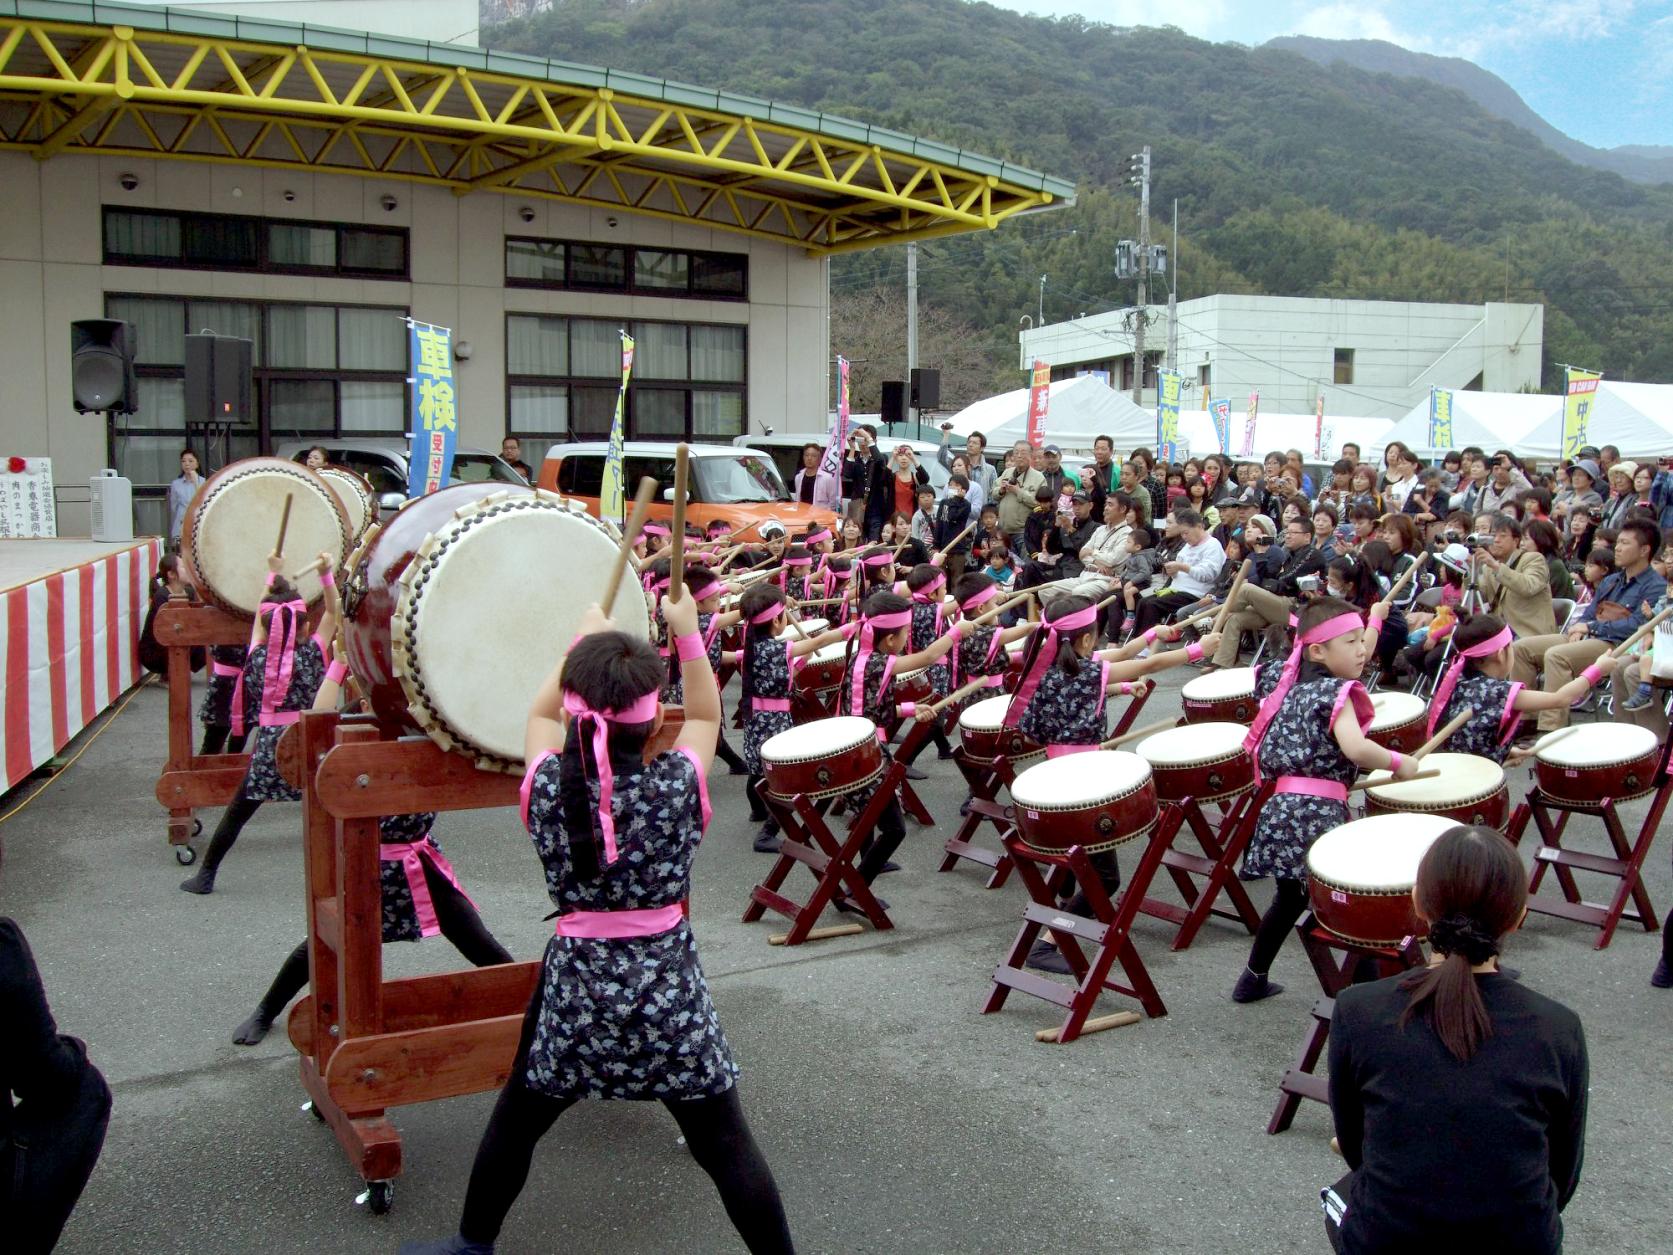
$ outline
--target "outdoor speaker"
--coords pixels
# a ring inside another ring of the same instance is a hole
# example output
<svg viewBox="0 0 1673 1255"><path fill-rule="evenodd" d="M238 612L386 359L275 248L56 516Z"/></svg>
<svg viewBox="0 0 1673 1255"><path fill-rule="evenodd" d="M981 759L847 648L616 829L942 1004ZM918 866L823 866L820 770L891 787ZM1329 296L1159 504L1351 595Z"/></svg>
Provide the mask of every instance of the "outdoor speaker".
<svg viewBox="0 0 1673 1255"><path fill-rule="evenodd" d="M184 390L185 422L190 425L220 423L244 424L255 421L251 402L252 340L242 338L206 334L185 335L185 367Z"/></svg>
<svg viewBox="0 0 1673 1255"><path fill-rule="evenodd" d="M885 380L881 384L881 421L885 424L906 423L906 384L902 381Z"/></svg>
<svg viewBox="0 0 1673 1255"><path fill-rule="evenodd" d="M923 410L933 410L939 408L939 370L934 368L914 368L911 372L911 404L914 409Z"/></svg>
<svg viewBox="0 0 1673 1255"><path fill-rule="evenodd" d="M107 412L132 413L134 409L133 338L129 323L120 320L92 319L73 321L71 325L71 367L73 404L78 412Z"/></svg>

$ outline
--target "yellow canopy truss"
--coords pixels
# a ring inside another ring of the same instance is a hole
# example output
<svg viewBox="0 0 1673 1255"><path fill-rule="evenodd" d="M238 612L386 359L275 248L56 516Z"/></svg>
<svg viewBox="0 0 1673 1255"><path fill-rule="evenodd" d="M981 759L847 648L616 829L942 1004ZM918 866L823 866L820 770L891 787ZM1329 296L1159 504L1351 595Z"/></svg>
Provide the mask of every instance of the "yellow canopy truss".
<svg viewBox="0 0 1673 1255"><path fill-rule="evenodd" d="M1020 213L1073 203L1074 184L944 145L811 111L641 76L511 54L291 24L136 5L0 0L0 148L23 149L44 160L63 153L112 154L351 173L447 186L460 195L481 191L547 197L749 234L827 254L994 227Z"/></svg>

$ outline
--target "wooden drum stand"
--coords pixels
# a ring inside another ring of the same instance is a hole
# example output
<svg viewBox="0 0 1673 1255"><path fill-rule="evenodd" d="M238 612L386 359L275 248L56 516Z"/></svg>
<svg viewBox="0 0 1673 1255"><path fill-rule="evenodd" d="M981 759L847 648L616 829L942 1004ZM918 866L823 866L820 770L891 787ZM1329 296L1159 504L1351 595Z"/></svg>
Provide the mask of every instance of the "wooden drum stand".
<svg viewBox="0 0 1673 1255"><path fill-rule="evenodd" d="M543 964L536 960L395 980L383 979L379 818L395 813L517 807L520 777L476 769L470 758L443 750L426 738L383 740L371 719L310 711L300 721L299 785L303 790L310 988L288 1016L288 1035L301 1056L300 1074L315 1116L331 1126L355 1169L368 1184L366 1200L373 1213L387 1212L402 1163L402 1139L386 1114L388 1108L495 1089L508 1078L527 1008ZM679 708L665 708L663 728L646 748L647 758L670 747L684 719Z"/></svg>

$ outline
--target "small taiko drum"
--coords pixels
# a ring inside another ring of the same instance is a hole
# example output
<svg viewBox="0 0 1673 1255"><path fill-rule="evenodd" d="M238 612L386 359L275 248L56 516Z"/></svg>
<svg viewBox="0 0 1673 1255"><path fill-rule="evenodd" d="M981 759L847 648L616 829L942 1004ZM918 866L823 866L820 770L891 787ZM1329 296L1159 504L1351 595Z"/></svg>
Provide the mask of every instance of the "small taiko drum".
<svg viewBox="0 0 1673 1255"><path fill-rule="evenodd" d="M1439 777L1404 781L1393 781L1387 771L1372 772L1366 791L1366 813L1426 813L1447 816L1459 823L1480 825L1502 830L1509 816L1509 793L1503 768L1491 759L1471 754L1434 752L1420 761L1420 771L1439 770Z"/></svg>
<svg viewBox="0 0 1673 1255"><path fill-rule="evenodd" d="M1184 685L1181 692L1183 715L1187 724L1223 722L1250 725L1257 712L1255 667L1231 667L1195 677Z"/></svg>
<svg viewBox="0 0 1673 1255"><path fill-rule="evenodd" d="M849 646L847 641L838 641L820 648L803 658L795 676L795 687L800 691L817 694L827 693L841 687L849 658Z"/></svg>
<svg viewBox="0 0 1673 1255"><path fill-rule="evenodd" d="M1552 800L1594 806L1606 798L1617 802L1645 795L1655 789L1662 742L1649 728L1619 723L1597 723L1559 730L1542 737L1535 745L1534 767L1539 790Z"/></svg>
<svg viewBox="0 0 1673 1255"><path fill-rule="evenodd" d="M1014 677L1021 678L1026 656L1026 652L1032 642L1032 636L1025 636L1005 644L1007 655L1009 673Z"/></svg>
<svg viewBox="0 0 1673 1255"><path fill-rule="evenodd" d="M267 588L268 566L287 499L291 502L283 554L287 571L300 570L325 550L340 564L352 546L350 524L337 493L313 470L286 459L259 457L232 462L206 479L188 506L182 527L181 554L190 578L204 599L231 613L249 615L257 611ZM308 573L297 580L299 594L311 604L319 599L323 590L318 573Z"/></svg>
<svg viewBox="0 0 1673 1255"><path fill-rule="evenodd" d="M1151 767L1157 796L1162 800L1216 802L1232 797L1251 787L1254 782L1254 759L1243 747L1249 728L1236 723L1192 723L1163 731L1146 738L1133 748Z"/></svg>
<svg viewBox="0 0 1673 1255"><path fill-rule="evenodd" d="M1006 728L1003 721L1013 698L1002 694L974 702L961 712L958 723L962 746L972 758L989 761L1006 758L1014 768L1021 768L1038 760L1044 753L1044 747L1023 735L1017 727Z"/></svg>
<svg viewBox="0 0 1673 1255"><path fill-rule="evenodd" d="M320 468L316 472L335 492L342 506L349 525L352 540L357 542L378 518L378 499L371 483L362 475L346 466L328 465Z"/></svg>
<svg viewBox="0 0 1673 1255"><path fill-rule="evenodd" d="M1078 845L1090 853L1105 851L1147 834L1158 821L1158 803L1151 770L1144 758L1130 752L1096 750L1048 759L1019 774L1010 786L1021 841L1034 850L1059 855Z"/></svg>
<svg viewBox="0 0 1673 1255"><path fill-rule="evenodd" d="M1427 705L1419 696L1404 692L1383 690L1371 694L1374 718L1365 733L1368 739L1389 750L1404 754L1414 751L1423 744L1427 715ZM1433 765L1426 759L1426 766Z"/></svg>
<svg viewBox="0 0 1673 1255"><path fill-rule="evenodd" d="M1411 897L1419 864L1436 838L1457 825L1451 817L1423 814L1379 814L1341 825L1322 835L1307 852L1311 907L1318 924L1344 940L1376 947L1398 947L1408 938L1426 936L1426 927L1416 913Z"/></svg>
<svg viewBox="0 0 1673 1255"><path fill-rule="evenodd" d="M801 794L813 800L850 792L873 782L885 767L876 725L869 719L855 716L840 716L808 722L770 737L761 746L760 753L767 791L785 799Z"/></svg>
<svg viewBox="0 0 1673 1255"><path fill-rule="evenodd" d="M891 691L891 700L896 704L909 702L920 703L934 700L935 696L930 667L924 667L911 672L897 673L893 676Z"/></svg>
<svg viewBox="0 0 1673 1255"><path fill-rule="evenodd" d="M779 634L781 639L801 640L805 637L810 638L821 634L829 630L830 624L825 618L809 617L796 621L801 630L798 634L796 626L787 626L785 630Z"/></svg>
<svg viewBox="0 0 1673 1255"><path fill-rule="evenodd" d="M373 712L388 733L423 730L442 746L472 755L486 769L520 772L527 712L535 693L573 641L587 605L604 585L619 548L619 535L611 525L589 516L579 505L546 492L494 483L458 484L409 501L369 542L346 583L344 633L350 668L366 688ZM640 586L625 579L608 611L618 630L643 639L650 637L649 611Z"/></svg>

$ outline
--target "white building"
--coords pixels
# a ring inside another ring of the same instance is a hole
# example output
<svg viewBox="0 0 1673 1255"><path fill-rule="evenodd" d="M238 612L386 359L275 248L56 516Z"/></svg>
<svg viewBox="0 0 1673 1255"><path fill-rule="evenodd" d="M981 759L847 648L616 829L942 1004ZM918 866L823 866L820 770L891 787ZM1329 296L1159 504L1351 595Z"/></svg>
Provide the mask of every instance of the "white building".
<svg viewBox="0 0 1673 1255"><path fill-rule="evenodd" d="M1244 404L1250 392L1259 390L1261 409L1308 414L1323 392L1329 414L1396 419L1428 395L1430 387L1510 392L1539 387L1543 344L1543 306L1535 304L1445 304L1230 295L1217 295L1178 303L1177 367L1185 376L1187 405L1200 406L1203 391ZM1134 350L1130 308L1022 331L1020 365L1044 360L1059 378L1086 372L1107 372L1112 387L1132 389ZM1154 405L1155 370L1163 361L1169 330L1165 303L1148 309L1144 404Z"/></svg>

